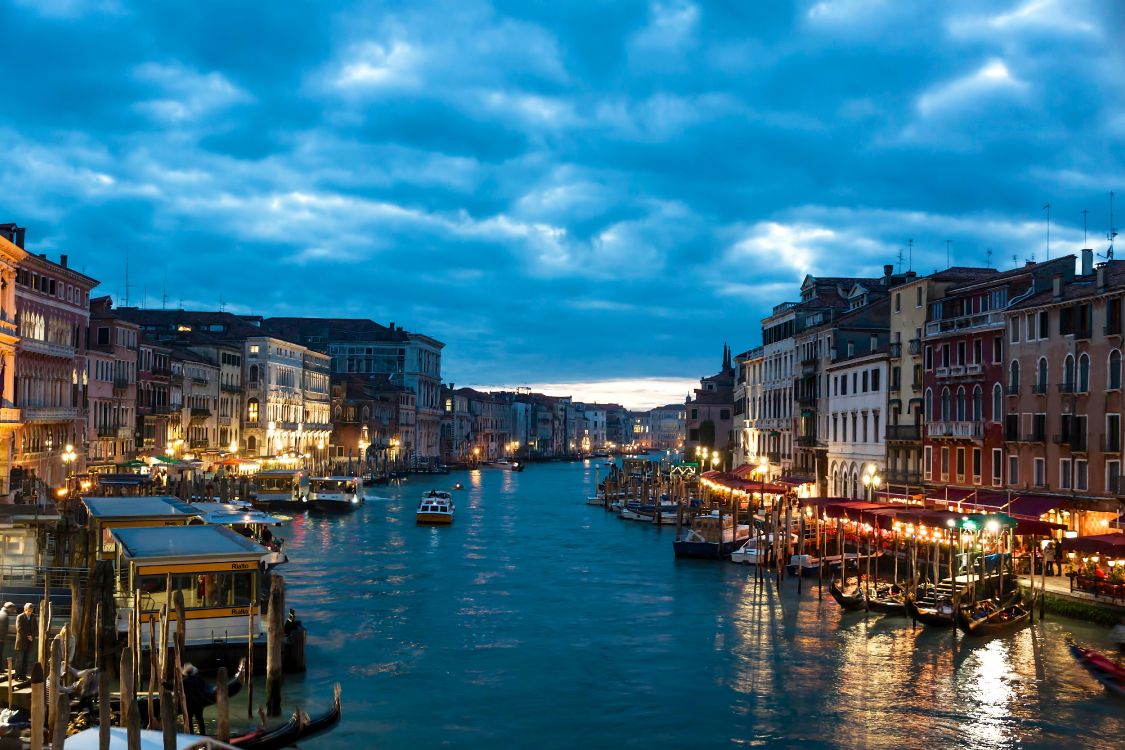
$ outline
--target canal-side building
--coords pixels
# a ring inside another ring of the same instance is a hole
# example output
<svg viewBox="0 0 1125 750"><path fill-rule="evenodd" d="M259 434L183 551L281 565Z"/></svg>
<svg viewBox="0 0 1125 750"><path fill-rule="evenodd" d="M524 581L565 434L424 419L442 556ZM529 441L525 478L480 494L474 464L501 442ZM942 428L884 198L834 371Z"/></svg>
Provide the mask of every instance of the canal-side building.
<svg viewBox="0 0 1125 750"><path fill-rule="evenodd" d="M733 442L732 437L734 402L734 386L735 376L729 347L724 346L721 370L713 376L701 378L699 386L685 404L686 424L685 456L692 459L697 448L704 448L719 453L721 461L727 468L731 468Z"/></svg>
<svg viewBox="0 0 1125 750"><path fill-rule="evenodd" d="M867 494L861 478L870 465L880 475L884 472L885 455L887 347L885 338L875 336L864 342L843 341L838 343L844 349L826 369L828 392L827 470L830 497L875 498L874 492Z"/></svg>
<svg viewBox="0 0 1125 750"><path fill-rule="evenodd" d="M171 373L170 359L172 351L168 348L154 343L141 334L138 344L136 417L137 451L147 456L164 455L171 445L169 435L169 416Z"/></svg>
<svg viewBox="0 0 1125 750"><path fill-rule="evenodd" d="M16 280L20 263L28 256L25 250L11 240L18 238L22 244L23 230L13 225L0 226L0 502L12 502L11 482L13 449L17 432L22 424L21 414L16 401L16 353L19 342L19 330L17 325Z"/></svg>
<svg viewBox="0 0 1125 750"><path fill-rule="evenodd" d="M416 421L408 461L424 464L433 464L439 458L443 409L441 385L441 353L445 344L427 335L407 331L393 322L385 326L366 319L302 318L260 318L262 330L330 356L332 375L364 374L383 375L414 392Z"/></svg>
<svg viewBox="0 0 1125 750"><path fill-rule="evenodd" d="M86 463L90 472L113 472L117 467L136 457L136 431L137 371L139 340L139 329L136 324L118 315L109 296L103 296L90 300L90 318L88 336L89 359L87 377L90 384L89 393Z"/></svg>
<svg viewBox="0 0 1125 750"><path fill-rule="evenodd" d="M15 406L20 409L20 423L14 438L10 489L20 489L28 496L63 485L68 469L62 458L67 444L74 446L77 460L69 470L78 473L85 469L87 450L86 396L87 378L86 354L90 309L90 292L99 282L71 269L64 254L56 264L42 255L26 254L15 273L15 311L17 316L19 340L15 345Z"/></svg>
<svg viewBox="0 0 1125 750"><path fill-rule="evenodd" d="M1033 493L1041 497L1036 510L1057 512L1056 519L1085 535L1104 533L1120 509L1123 425L1122 368L1122 299L1125 294L1125 261L1109 261L1094 268L1092 250L1082 250L1081 274L1072 278L1061 272L1053 275L1048 286L1016 302L1004 311L1009 343L1006 364L1010 376L1006 401L1006 460L1000 459L1002 473L993 472L990 484L1023 495ZM1011 373L1018 373L1018 381L1011 380Z"/></svg>
<svg viewBox="0 0 1125 750"><path fill-rule="evenodd" d="M650 443L649 447L667 451L678 451L684 447L686 414L684 404L668 404L651 409L647 414L647 421L649 428Z"/></svg>
<svg viewBox="0 0 1125 750"><path fill-rule="evenodd" d="M742 420L735 425L737 440L737 452L733 463L735 467L745 464L758 465L765 457L765 436L759 424L763 402L763 376L762 372L764 359L763 348L759 346L746 351L739 359L739 367L742 372L740 377L744 402Z"/></svg>
<svg viewBox="0 0 1125 750"><path fill-rule="evenodd" d="M953 267L924 277L913 278L894 288L891 296L887 428L887 464L884 478L888 493L911 498L924 491L922 430L924 417L923 336L930 300L941 296L952 286L996 275L999 271L989 268Z"/></svg>
<svg viewBox="0 0 1125 750"><path fill-rule="evenodd" d="M948 498L977 492L981 487L1001 486L1014 458L1004 449L1027 437L1020 429L1029 429L1032 440L1049 440L1045 421L1033 419L1027 426L1005 420L1007 398L1015 398L1029 382L1016 362L1006 366L1005 347L1006 309L1041 290L1049 290L1056 273L1066 280L1074 276L1074 255L1045 262L1033 263L980 279L951 286L929 303L923 342L924 411L926 416L923 438L923 480L931 491ZM1009 346L1022 340L1022 328L1009 333Z"/></svg>

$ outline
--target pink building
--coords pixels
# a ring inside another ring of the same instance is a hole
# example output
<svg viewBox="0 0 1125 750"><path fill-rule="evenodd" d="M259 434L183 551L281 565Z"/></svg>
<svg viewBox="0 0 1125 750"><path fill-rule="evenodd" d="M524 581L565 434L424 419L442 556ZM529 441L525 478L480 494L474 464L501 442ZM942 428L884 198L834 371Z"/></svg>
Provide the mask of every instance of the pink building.
<svg viewBox="0 0 1125 750"><path fill-rule="evenodd" d="M139 326L118 317L112 311L112 300L107 296L92 300L89 329L87 463L90 471L112 471L114 467L136 457L136 406Z"/></svg>

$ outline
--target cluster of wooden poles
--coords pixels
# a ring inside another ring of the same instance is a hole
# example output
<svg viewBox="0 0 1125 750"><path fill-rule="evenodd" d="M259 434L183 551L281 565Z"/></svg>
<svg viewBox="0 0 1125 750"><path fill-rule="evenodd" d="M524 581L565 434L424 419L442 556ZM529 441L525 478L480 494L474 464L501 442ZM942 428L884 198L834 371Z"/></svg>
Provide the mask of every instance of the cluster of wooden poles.
<svg viewBox="0 0 1125 750"><path fill-rule="evenodd" d="M142 641L146 619L149 643L147 699L149 729L162 729L164 749L173 750L177 747L177 706L182 714L183 731L190 734L190 716L183 680L185 646L183 628L171 629L171 622L186 623L183 593L177 589L172 595L172 608L165 602L157 618L141 617L140 590L134 591L127 643L121 648L119 665L120 687L120 711L117 725L126 728L127 750L141 749L141 717L137 691L143 680ZM78 672L70 667L76 641L66 624L46 646L51 602L46 598L41 602L39 622L39 660L31 667L31 750L43 750L45 738L53 750L63 749L70 721L70 695L88 695L91 688L87 681L97 679L99 747L109 748L112 719L109 674L103 659L102 628L95 629L94 668ZM267 617L266 714L277 717L281 712L282 666L284 615L284 580L279 574L272 576ZM220 665L216 678L217 739L226 742L231 738L227 668ZM247 717L253 717L254 620L258 607L254 603L249 607L245 678L248 695ZM13 705L12 658L7 659L8 705ZM96 603L96 622L102 623L102 602ZM155 698L159 698L159 714L151 709ZM165 591L172 591L169 574ZM43 663L49 664L45 677ZM110 654L114 644L107 644Z"/></svg>

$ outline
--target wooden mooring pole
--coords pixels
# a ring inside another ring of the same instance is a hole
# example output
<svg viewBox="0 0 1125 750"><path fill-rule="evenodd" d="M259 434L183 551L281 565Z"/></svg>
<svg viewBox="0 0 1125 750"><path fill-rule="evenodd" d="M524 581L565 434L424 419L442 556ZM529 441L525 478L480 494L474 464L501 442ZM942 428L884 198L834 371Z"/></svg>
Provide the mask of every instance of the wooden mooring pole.
<svg viewBox="0 0 1125 750"><path fill-rule="evenodd" d="M266 674L267 712L268 716L279 716L281 712L281 694L283 678L282 661L284 609L285 605L284 582L282 576L274 574L271 578L271 587L268 606L267 643L267 670Z"/></svg>

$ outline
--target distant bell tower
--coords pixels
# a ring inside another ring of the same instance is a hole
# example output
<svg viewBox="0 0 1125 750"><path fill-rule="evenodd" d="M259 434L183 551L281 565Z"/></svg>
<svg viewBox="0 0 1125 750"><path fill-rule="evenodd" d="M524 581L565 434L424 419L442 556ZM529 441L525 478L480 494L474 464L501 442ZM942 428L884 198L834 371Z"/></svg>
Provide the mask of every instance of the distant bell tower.
<svg viewBox="0 0 1125 750"><path fill-rule="evenodd" d="M730 349L728 344L724 343L722 367L723 371L731 370L731 358Z"/></svg>

